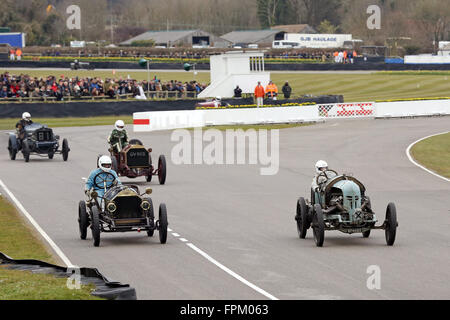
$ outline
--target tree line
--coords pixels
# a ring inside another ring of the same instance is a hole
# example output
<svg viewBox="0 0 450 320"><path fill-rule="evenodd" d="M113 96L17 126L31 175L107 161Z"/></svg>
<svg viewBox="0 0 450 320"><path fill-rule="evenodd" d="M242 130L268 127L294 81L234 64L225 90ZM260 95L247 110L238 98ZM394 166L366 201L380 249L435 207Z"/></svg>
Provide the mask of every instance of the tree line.
<svg viewBox="0 0 450 320"><path fill-rule="evenodd" d="M200 29L219 35L236 30L253 30L270 28L276 25L295 24L308 24L322 33L351 33L356 38L364 39L367 44L384 45L387 41L407 41L409 47L426 50L435 49L438 41L450 40L450 7L447 0L188 0L54 0L2 0L0 15L0 26L8 26L14 31L26 32L28 45L66 44L73 39L94 41L105 40L109 42L118 43L145 31L152 30L175 30ZM74 4L79 5L81 9L82 30L67 31L65 23L68 16L65 11L68 6ZM381 29L371 30L367 26L367 6L376 4L381 8Z"/></svg>

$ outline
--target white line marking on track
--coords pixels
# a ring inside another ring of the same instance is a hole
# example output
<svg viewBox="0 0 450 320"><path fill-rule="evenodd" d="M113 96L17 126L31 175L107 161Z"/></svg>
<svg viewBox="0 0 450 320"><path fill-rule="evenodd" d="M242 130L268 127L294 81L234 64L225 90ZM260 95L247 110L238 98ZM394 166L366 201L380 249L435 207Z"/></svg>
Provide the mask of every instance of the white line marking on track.
<svg viewBox="0 0 450 320"><path fill-rule="evenodd" d="M279 299L260 288L253 284L234 272L217 261L201 250L191 243L185 244L201 255L206 259L227 273L238 280L259 293L271 300L279 300Z"/></svg>
<svg viewBox="0 0 450 320"><path fill-rule="evenodd" d="M183 242L188 242L188 240L184 238L180 238L179 240Z"/></svg>
<svg viewBox="0 0 450 320"><path fill-rule="evenodd" d="M171 234L175 237L179 237L181 236L177 233L173 233Z"/></svg>
<svg viewBox="0 0 450 320"><path fill-rule="evenodd" d="M168 229L167 228L168 232L172 232L173 230L169 228Z"/></svg>
<svg viewBox="0 0 450 320"><path fill-rule="evenodd" d="M438 174L430 170L416 162L413 158L410 152L413 146L418 143L429 138L437 136L442 135L449 133L449 131L441 133L440 133L428 136L420 139L414 142L407 148L406 153L407 156L410 161L411 162L415 165L433 175L448 182L450 182L450 179L449 179Z"/></svg>
<svg viewBox="0 0 450 320"><path fill-rule="evenodd" d="M76 267L70 261L67 257L57 245L39 225L14 195L6 186L0 178L0 185L4 190L9 197L14 203L16 206L35 228L47 242L55 252L62 260L66 265L66 266L71 268Z"/></svg>

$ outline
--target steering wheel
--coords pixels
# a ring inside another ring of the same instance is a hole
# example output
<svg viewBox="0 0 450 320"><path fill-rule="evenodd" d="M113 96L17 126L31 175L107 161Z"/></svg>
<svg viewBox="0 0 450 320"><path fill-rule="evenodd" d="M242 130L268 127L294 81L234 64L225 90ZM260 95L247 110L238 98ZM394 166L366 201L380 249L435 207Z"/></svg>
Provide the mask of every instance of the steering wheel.
<svg viewBox="0 0 450 320"><path fill-rule="evenodd" d="M106 188L109 188L116 184L115 183L117 179L116 178L112 173L108 172L100 172L93 178L95 188L98 189L104 189L106 183Z"/></svg>
<svg viewBox="0 0 450 320"><path fill-rule="evenodd" d="M332 172L336 175L334 176L338 176L338 173L334 170L327 170L325 171L320 173L316 178L316 184L319 185L324 183L325 182L319 183L319 178L321 177L325 177L327 181L328 179L329 181L329 178L326 173L328 172Z"/></svg>

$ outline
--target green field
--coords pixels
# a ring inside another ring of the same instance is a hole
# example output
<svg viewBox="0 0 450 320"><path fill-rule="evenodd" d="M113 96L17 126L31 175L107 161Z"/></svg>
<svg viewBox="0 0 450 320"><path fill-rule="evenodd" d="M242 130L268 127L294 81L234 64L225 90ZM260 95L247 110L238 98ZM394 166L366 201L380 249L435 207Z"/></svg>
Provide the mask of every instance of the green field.
<svg viewBox="0 0 450 320"><path fill-rule="evenodd" d="M92 286L83 286L81 290L69 290L66 286L66 279L43 274L34 274L30 272L4 269L6 268L0 266L0 300L87 300L98 299L90 294L95 288ZM54 263L56 262L52 255L36 235L34 230L25 223L20 215L14 207L0 195L0 252L1 252L15 259L34 259Z"/></svg>
<svg viewBox="0 0 450 320"><path fill-rule="evenodd" d="M272 78L279 88L280 92L285 81L289 81L295 96L299 96L307 94L316 95L329 94L344 95L345 102L359 102L392 99L438 97L450 96L450 73L444 72L428 72L379 72L368 74L350 73L352 74L336 73L272 73ZM37 70L8 70L13 74L25 73L34 76L42 77L52 74L56 76L79 77L124 78L130 77L134 79L143 80L148 78L146 72L127 72L119 71L114 75L109 71L59 71ZM151 72L152 78L156 76L163 81L176 80L183 81L190 81L194 79L202 83L209 83L209 72L200 72L196 76L191 72ZM0 69L0 73L5 71Z"/></svg>
<svg viewBox="0 0 450 320"><path fill-rule="evenodd" d="M411 153L414 159L424 166L433 171L445 177L450 178L450 133L445 134L429 138L418 143L411 148Z"/></svg>

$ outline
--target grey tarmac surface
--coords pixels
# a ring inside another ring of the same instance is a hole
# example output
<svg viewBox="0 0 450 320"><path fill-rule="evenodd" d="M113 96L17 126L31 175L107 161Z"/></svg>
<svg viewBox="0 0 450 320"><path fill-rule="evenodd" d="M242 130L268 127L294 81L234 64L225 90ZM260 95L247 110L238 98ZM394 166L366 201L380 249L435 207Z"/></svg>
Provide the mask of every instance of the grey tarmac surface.
<svg viewBox="0 0 450 320"><path fill-rule="evenodd" d="M168 208L169 227L209 255L247 280L280 299L450 299L450 257L450 184L429 174L412 164L404 153L409 144L422 137L449 130L450 117L398 120L343 120L280 131L280 170L276 176L260 176L260 165L208 166L172 165L171 150L176 143L170 141L171 132L129 134L154 149L154 163L158 154L165 154L168 161L167 183L164 187L152 182L154 205L165 202ZM266 299L262 295L229 275L170 234L166 245L159 244L157 233L152 240L141 234L102 234L101 248L93 248L90 233L87 241L79 240L77 220L77 204L84 197L82 177L87 177L95 165L96 155L107 152L106 140L110 127L56 128L56 133L69 139L72 151L66 164L57 156L51 161L34 157L27 165L19 154L17 161L10 161L6 150L7 136L1 133L0 142L5 148L0 158L0 177L74 264L99 268L107 277L135 286L139 299ZM392 201L396 203L399 222L396 245L392 247L386 247L384 231L374 231L368 240L357 234L349 236L335 232L326 232L324 248L316 248L310 229L306 240L299 240L294 219L296 202L299 196L308 196L315 162L320 159L327 160L331 168L341 172L352 173L366 185L374 210L383 222L387 204ZM381 290L369 291L366 286L367 269L371 264L381 267ZM143 179L133 180L124 179L125 182L135 182L141 187L147 186Z"/></svg>

